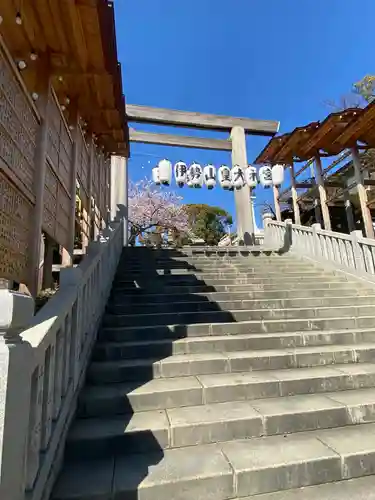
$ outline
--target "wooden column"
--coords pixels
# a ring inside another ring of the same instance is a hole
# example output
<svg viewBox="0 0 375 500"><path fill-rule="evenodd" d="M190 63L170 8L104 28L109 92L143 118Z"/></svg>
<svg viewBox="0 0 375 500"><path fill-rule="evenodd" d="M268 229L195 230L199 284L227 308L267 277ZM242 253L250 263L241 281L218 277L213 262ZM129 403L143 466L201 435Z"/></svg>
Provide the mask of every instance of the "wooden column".
<svg viewBox="0 0 375 500"><path fill-rule="evenodd" d="M254 242L254 237L253 208L251 202L251 190L246 184L242 189L234 191L236 208L237 228L237 232L240 238L243 239L245 245L252 245ZM236 126L231 129L232 153L232 166L237 165L244 170L247 168L247 158L245 132L243 127Z"/></svg>
<svg viewBox="0 0 375 500"><path fill-rule="evenodd" d="M347 220L349 232L355 231L356 230L353 212L351 201L349 195L349 193L347 189L345 189L343 194L344 198L345 209Z"/></svg>
<svg viewBox="0 0 375 500"><path fill-rule="evenodd" d="M276 219L277 221L281 222L281 212L279 198L279 187L277 186L273 186L273 192L275 209Z"/></svg>
<svg viewBox="0 0 375 500"><path fill-rule="evenodd" d="M38 76L40 84L39 89L38 109L40 114L41 119L35 152L35 169L34 186L35 202L33 222L33 226L31 230L30 253L30 281L29 286L31 295L34 297L38 294L39 269L41 248L41 241L44 205L44 191L46 167L46 162L48 142L48 107L51 90L51 84L49 67L45 66Z"/></svg>
<svg viewBox="0 0 375 500"><path fill-rule="evenodd" d="M323 226L323 222L322 220L320 206L319 201L315 196L315 188L314 191L314 201L313 203L314 207L314 211L316 223L318 223L322 226ZM310 176L315 185L317 184L315 176L314 167L312 163L310 165Z"/></svg>
<svg viewBox="0 0 375 500"><path fill-rule="evenodd" d="M367 205L368 201L367 194L363 181L363 176L361 164L359 155L357 147L352 147L351 151L357 188L361 209L365 232L366 237L370 238L374 238L374 230L370 211Z"/></svg>
<svg viewBox="0 0 375 500"><path fill-rule="evenodd" d="M324 227L325 230L331 230L331 224L329 210L327 203L327 198L326 191L324 186L323 173L320 155L315 155L315 169L316 181L317 181L320 200L320 204L322 212Z"/></svg>
<svg viewBox="0 0 375 500"><path fill-rule="evenodd" d="M296 183L294 167L293 161L290 165L291 179L291 191L293 207L294 217L294 221L296 225L301 225L300 211L298 203L298 196L296 187Z"/></svg>

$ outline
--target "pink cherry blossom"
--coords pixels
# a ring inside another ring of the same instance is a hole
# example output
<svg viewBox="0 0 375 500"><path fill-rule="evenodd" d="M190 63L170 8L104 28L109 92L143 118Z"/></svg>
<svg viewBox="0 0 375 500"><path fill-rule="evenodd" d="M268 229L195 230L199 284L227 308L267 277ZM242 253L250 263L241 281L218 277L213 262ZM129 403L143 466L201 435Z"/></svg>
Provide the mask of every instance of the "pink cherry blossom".
<svg viewBox="0 0 375 500"><path fill-rule="evenodd" d="M133 242L137 236L157 226L167 230L174 230L180 233L185 233L188 229L188 216L184 206L181 203L182 198L170 189L157 186L151 181L146 178L136 183L129 182L129 223L131 235Z"/></svg>

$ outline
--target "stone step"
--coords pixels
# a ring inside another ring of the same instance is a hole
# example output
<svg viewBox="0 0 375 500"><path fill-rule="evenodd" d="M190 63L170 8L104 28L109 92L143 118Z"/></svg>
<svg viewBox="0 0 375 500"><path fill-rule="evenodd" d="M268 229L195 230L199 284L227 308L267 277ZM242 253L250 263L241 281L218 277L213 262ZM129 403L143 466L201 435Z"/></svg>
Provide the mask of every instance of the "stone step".
<svg viewBox="0 0 375 500"><path fill-rule="evenodd" d="M360 330L343 330L322 332L318 331L269 334L255 334L191 337L174 340L170 339L120 342L98 342L94 348L93 355L93 361L104 361L125 359L150 358L160 358L173 355L192 354L200 354L208 352L233 352L254 350L292 348L305 346L307 347L327 345L359 344L360 343L375 342L375 329L364 329Z"/></svg>
<svg viewBox="0 0 375 500"><path fill-rule="evenodd" d="M312 288L289 289L286 296L285 289L265 291L264 290L250 291L236 291L235 289L231 292L188 293L182 294L176 294L172 293L168 294L157 294L127 295L115 293L111 295L109 305L138 304L162 304L167 303L172 305L175 302L185 303L190 302L209 301L214 302L240 300L252 300L261 301L274 300L316 298L316 297L359 296L374 295L374 290L358 287L343 287L338 284L337 287L310 289Z"/></svg>
<svg viewBox="0 0 375 500"><path fill-rule="evenodd" d="M258 437L286 434L375 422L375 389L361 389L325 394L312 394L246 401L228 402L162 410L153 410L102 418L78 419L73 425L68 437L65 455L71 459L96 458L133 452L137 453L146 451L184 447Z"/></svg>
<svg viewBox="0 0 375 500"><path fill-rule="evenodd" d="M164 303L148 303L136 304L123 302L112 303L112 300L107 306L107 311L112 314L156 314L177 312L180 313L186 312L213 311L264 309L300 308L304 309L307 307L328 307L358 305L375 305L375 295L349 296L342 296L314 297L283 299L243 300L221 301L199 301L173 302L167 301Z"/></svg>
<svg viewBox="0 0 375 500"><path fill-rule="evenodd" d="M280 491L281 492L263 494L255 497L243 497L235 500L375 500L375 476L371 476L363 477L313 486L303 487L296 489Z"/></svg>
<svg viewBox="0 0 375 500"><path fill-rule="evenodd" d="M264 253L254 254L250 252L241 252L235 251L230 254L227 252L221 252L222 256L214 252L205 255L196 253L184 253L172 255L173 254L155 254L132 256L125 255L121 256L119 264L130 262L135 264L146 261L155 262L185 261L192 262L200 262L227 261L231 262L235 261L250 260L254 262L267 261L275 262L284 261L291 262L295 261L299 262L303 262L303 259L294 255L288 254L278 254L272 253L268 255Z"/></svg>
<svg viewBox="0 0 375 500"><path fill-rule="evenodd" d="M248 259L226 260L212 260L207 259L203 260L175 260L159 261L149 260L133 262L128 262L120 263L117 270L126 272L132 269L136 270L151 269L176 269L174 270L188 269L192 270L199 269L203 269L208 270L221 268L230 269L228 268L267 269L274 270L278 268L287 269L303 270L316 269L320 268L315 264L307 261L295 260L252 260Z"/></svg>
<svg viewBox="0 0 375 500"><path fill-rule="evenodd" d="M143 383L131 382L106 385L87 385L83 390L79 398L78 413L81 417L96 417L150 410L159 410L233 401L239 401L307 394L334 392L365 388L375 388L375 363L360 363L306 368L238 373L229 373L218 375L208 375L154 379Z"/></svg>
<svg viewBox="0 0 375 500"><path fill-rule="evenodd" d="M221 443L179 448L149 453L120 456L98 460L71 462L67 464L59 480L53 496L54 500L86 500L90 498L140 498L144 500L171 498L177 500L224 500L249 496L355 478L373 473L375 469L375 424L371 423L325 430L319 430L282 436L271 436Z"/></svg>
<svg viewBox="0 0 375 500"><path fill-rule="evenodd" d="M307 287L310 282L322 281L335 282L342 282L347 281L346 277L327 275L323 273L298 274L280 274L271 276L267 274L260 275L249 273L222 273L218 272L207 275L198 273L187 275L152 275L142 274L136 275L128 274L123 277L116 277L114 281L114 287L117 288L129 286L133 287L135 282L140 286L146 288L149 286L158 286L162 287L166 286L197 285L205 284L209 285L242 284L268 284L289 282L291 283L296 281L306 283Z"/></svg>
<svg viewBox="0 0 375 500"><path fill-rule="evenodd" d="M160 359L154 358L127 359L92 362L87 371L87 380L92 384L98 384L119 383L129 381L145 381L158 378L170 378L186 376L204 375L287 369L351 363L366 363L375 361L375 343L366 343L365 344L333 345L261 350L256 350L233 352L220 352L174 355Z"/></svg>
<svg viewBox="0 0 375 500"><path fill-rule="evenodd" d="M173 274L176 273L201 271L206 272L213 272L219 270L240 270L252 272L281 272L285 271L296 272L306 272L319 270L319 268L309 264L297 263L289 264L275 263L266 265L264 264L256 264L252 263L246 264L235 264L215 263L211 265L207 264L201 264L197 266L188 263L178 266L169 266L166 264L163 266L156 263L151 266L149 262L144 265L119 266L117 270L118 273L138 272L169 272Z"/></svg>
<svg viewBox="0 0 375 500"><path fill-rule="evenodd" d="M230 310L224 311L217 306L217 310L186 312L157 313L145 314L140 313L136 314L112 314L107 312L104 317L102 323L104 327L139 326L159 326L175 324L185 325L227 322L259 321L293 319L308 319L338 317L345 318L347 317L368 316L375 314L375 309L373 305L365 305L360 304L352 305L319 307L267 309Z"/></svg>
<svg viewBox="0 0 375 500"><path fill-rule="evenodd" d="M234 269L236 268L225 269L221 269L203 270L171 270L153 269L141 270L137 271L131 270L125 272L117 273L115 277L115 281L120 282L139 278L150 279L150 275L154 279L167 280L165 279L178 280L191 279L195 278L199 280L212 279L216 277L225 278L233 278L248 277L254 279L266 279L264 280L297 278L301 279L314 277L321 278L324 276L334 276L334 274L330 275L324 272L310 269L305 271L291 269L282 270L278 269L272 272L262 269L257 270L251 269Z"/></svg>
<svg viewBox="0 0 375 500"><path fill-rule="evenodd" d="M168 338L172 339L213 335L231 335L257 333L310 332L308 331L346 330L368 328L375 328L375 315L371 316L347 317L338 317L289 319L265 320L203 324L186 324L142 326L109 326L101 328L99 332L99 336L100 340L115 341L159 339L164 339Z"/></svg>
<svg viewBox="0 0 375 500"><path fill-rule="evenodd" d="M361 287L357 282L336 278L329 279L325 278L324 281L320 281L314 280L307 283L303 280L273 282L272 284L265 284L261 283L257 284L252 283L240 284L236 283L232 284L220 284L210 285L206 283L190 285L153 285L148 282L147 287L141 288L137 287L134 282L127 285L123 284L118 286L115 284L112 290L112 294L149 294L153 293L158 294L162 293L167 294L205 293L214 292L227 292L273 290L277 290L284 289L284 295L288 294L290 290L310 288L308 289L335 288L339 287L353 289Z"/></svg>
<svg viewBox="0 0 375 500"><path fill-rule="evenodd" d="M244 274L240 275L231 274L233 275L216 276L212 275L212 277L192 275L178 276L174 275L166 276L127 276L123 279L115 279L113 286L114 290L127 289L134 289L135 285L144 289L167 288L186 286L201 286L203 285L216 287L226 285L242 285L246 284L263 286L272 285L282 286L284 283L291 286L295 283L306 286L312 283L316 284L321 282L332 283L337 283L348 282L348 278L339 276L320 274L314 274L307 276L297 274L292 276L261 277Z"/></svg>

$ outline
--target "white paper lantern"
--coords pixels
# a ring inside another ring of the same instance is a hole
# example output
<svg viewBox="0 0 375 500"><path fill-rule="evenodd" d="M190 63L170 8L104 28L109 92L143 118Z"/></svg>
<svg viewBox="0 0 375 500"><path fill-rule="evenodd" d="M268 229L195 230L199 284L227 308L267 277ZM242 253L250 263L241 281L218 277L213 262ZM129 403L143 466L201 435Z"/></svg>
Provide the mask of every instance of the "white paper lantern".
<svg viewBox="0 0 375 500"><path fill-rule="evenodd" d="M152 169L152 178L153 182L157 185L159 185L161 184L159 174L159 169L160 168L156 167Z"/></svg>
<svg viewBox="0 0 375 500"><path fill-rule="evenodd" d="M166 159L162 159L158 164L159 172L159 177L161 184L168 186L171 184L172 174L172 165L170 161Z"/></svg>
<svg viewBox="0 0 375 500"><path fill-rule="evenodd" d="M188 169L190 180L191 178L192 186L195 188L201 188L203 184L203 170L200 164L194 162L189 168L189 171Z"/></svg>
<svg viewBox="0 0 375 500"><path fill-rule="evenodd" d="M229 167L225 165L221 165L221 166L218 170L218 180L220 185L223 189L228 190L231 188L231 171Z"/></svg>
<svg viewBox="0 0 375 500"><path fill-rule="evenodd" d="M216 169L213 164L208 164L210 165L205 166L203 171L205 184L209 190L212 190L216 185Z"/></svg>
<svg viewBox="0 0 375 500"><path fill-rule="evenodd" d="M245 177L247 185L251 188L255 188L256 187L258 183L257 176L257 170L255 166L250 165L246 168L245 173Z"/></svg>
<svg viewBox="0 0 375 500"><path fill-rule="evenodd" d="M176 183L180 188L182 188L186 182L187 172L187 166L184 162L180 161L175 164L174 168L174 172Z"/></svg>
<svg viewBox="0 0 375 500"><path fill-rule="evenodd" d="M186 183L187 187L192 188L194 187L193 184L189 169L187 170L186 179Z"/></svg>
<svg viewBox="0 0 375 500"><path fill-rule="evenodd" d="M260 167L259 172L259 180L262 187L266 188L270 188L272 185L272 172L271 167L267 165L268 166L264 166Z"/></svg>
<svg viewBox="0 0 375 500"><path fill-rule="evenodd" d="M272 167L272 181L274 186L281 186L284 180L284 166L280 164L277 164Z"/></svg>
<svg viewBox="0 0 375 500"><path fill-rule="evenodd" d="M242 188L245 184L245 174L244 169L237 165L236 165L232 168L231 172L231 176L233 187L238 190Z"/></svg>

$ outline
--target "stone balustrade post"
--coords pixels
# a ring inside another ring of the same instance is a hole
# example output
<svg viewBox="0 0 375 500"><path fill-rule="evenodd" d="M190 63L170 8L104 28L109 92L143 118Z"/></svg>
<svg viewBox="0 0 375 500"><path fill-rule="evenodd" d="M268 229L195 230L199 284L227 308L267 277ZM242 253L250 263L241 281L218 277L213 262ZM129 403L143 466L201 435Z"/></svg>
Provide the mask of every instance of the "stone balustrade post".
<svg viewBox="0 0 375 500"><path fill-rule="evenodd" d="M267 245L271 246L272 244L276 244L279 242L275 241L274 234L272 234L272 230L270 226L269 225L271 221L272 223L273 215L269 212L264 212L262 216L263 220L264 232L264 243L265 247Z"/></svg>
<svg viewBox="0 0 375 500"><path fill-rule="evenodd" d="M25 490L29 425L30 405L33 359L32 347L21 339L20 333L30 326L34 313L34 301L30 296L8 290L0 290L0 499L24 500Z"/></svg>
<svg viewBox="0 0 375 500"><path fill-rule="evenodd" d="M313 255L320 258L322 257L322 253L323 249L321 249L320 244L318 233L322 229L320 223L314 223L313 225L312 223L313 237Z"/></svg>
<svg viewBox="0 0 375 500"><path fill-rule="evenodd" d="M354 258L355 268L358 270L366 271L364 256L361 250L358 239L363 237L362 231L360 230L355 230L350 233L352 240L352 245Z"/></svg>
<svg viewBox="0 0 375 500"><path fill-rule="evenodd" d="M293 223L292 219L286 219L285 222L285 227L284 246L286 246L288 250L290 250L293 244Z"/></svg>

